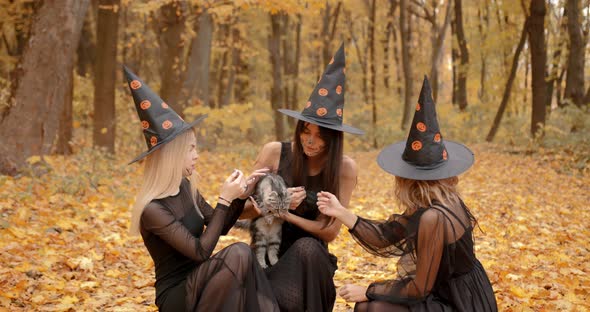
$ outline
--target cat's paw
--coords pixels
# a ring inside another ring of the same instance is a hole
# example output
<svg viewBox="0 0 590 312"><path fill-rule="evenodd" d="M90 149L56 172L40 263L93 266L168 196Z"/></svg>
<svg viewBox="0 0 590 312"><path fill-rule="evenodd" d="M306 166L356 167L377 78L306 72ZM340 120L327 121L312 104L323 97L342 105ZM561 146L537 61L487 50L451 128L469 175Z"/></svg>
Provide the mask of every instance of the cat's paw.
<svg viewBox="0 0 590 312"><path fill-rule="evenodd" d="M270 256L269 254L269 261L272 267L274 265L278 262L278 257L274 256Z"/></svg>

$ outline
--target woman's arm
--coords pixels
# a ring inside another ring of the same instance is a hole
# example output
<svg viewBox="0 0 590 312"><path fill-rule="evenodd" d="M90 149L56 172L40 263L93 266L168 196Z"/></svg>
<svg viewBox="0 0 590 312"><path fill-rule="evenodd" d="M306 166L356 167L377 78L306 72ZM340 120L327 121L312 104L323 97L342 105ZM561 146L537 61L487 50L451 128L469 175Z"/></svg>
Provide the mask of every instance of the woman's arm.
<svg viewBox="0 0 590 312"><path fill-rule="evenodd" d="M417 241L415 268L415 277L406 277L402 279L372 283L367 290L366 296L372 300L385 300L396 303L409 303L422 301L431 291L438 273L445 243L445 218L442 213L434 209L429 209L420 217ZM408 272L413 271L412 267L403 267L400 269Z"/></svg>
<svg viewBox="0 0 590 312"><path fill-rule="evenodd" d="M223 229L224 221L230 207L224 205L218 204L206 230L200 237L193 236L183 224L175 218L170 210L158 204L152 202L145 208L141 218L141 226L146 230L158 236L175 249L187 257L199 262L207 260L211 255L217 243Z"/></svg>

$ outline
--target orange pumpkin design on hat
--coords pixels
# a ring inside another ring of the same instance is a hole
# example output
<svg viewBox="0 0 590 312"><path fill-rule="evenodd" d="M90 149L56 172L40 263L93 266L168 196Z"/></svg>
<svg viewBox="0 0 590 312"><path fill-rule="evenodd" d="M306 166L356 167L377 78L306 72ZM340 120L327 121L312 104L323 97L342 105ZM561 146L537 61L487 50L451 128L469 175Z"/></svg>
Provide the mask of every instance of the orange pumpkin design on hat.
<svg viewBox="0 0 590 312"><path fill-rule="evenodd" d="M415 151L419 151L422 147L422 143L419 141L415 141L411 143L413 144L411 145L413 150Z"/></svg>
<svg viewBox="0 0 590 312"><path fill-rule="evenodd" d="M321 96L327 96L328 94L328 90L324 88L320 88L318 91L318 94Z"/></svg>
<svg viewBox="0 0 590 312"><path fill-rule="evenodd" d="M339 96L342 92L342 86L340 85L339 84L336 88L336 92Z"/></svg>
<svg viewBox="0 0 590 312"><path fill-rule="evenodd" d="M440 133L436 133L434 137L434 142L440 143L439 142L441 141L441 137Z"/></svg>
<svg viewBox="0 0 590 312"><path fill-rule="evenodd" d="M136 80L132 80L134 81L131 81L129 85L130 85L131 89L135 90L139 89L142 85L140 81Z"/></svg>
<svg viewBox="0 0 590 312"><path fill-rule="evenodd" d="M162 124L162 128L167 130L171 128L173 125L171 121L167 120L165 120Z"/></svg>
<svg viewBox="0 0 590 312"><path fill-rule="evenodd" d="M153 147L154 146L157 144L158 140L156 136L152 136L150 139L150 143Z"/></svg>
<svg viewBox="0 0 590 312"><path fill-rule="evenodd" d="M416 128L421 132L425 132L426 130L426 126L423 122L419 122L418 124L417 122Z"/></svg>
<svg viewBox="0 0 590 312"><path fill-rule="evenodd" d="M161 106L163 107L161 108L168 109L169 108L168 104L164 102L162 102Z"/></svg>
<svg viewBox="0 0 590 312"><path fill-rule="evenodd" d="M419 103L417 103L416 106L416 111L420 111L421 107Z"/></svg>
<svg viewBox="0 0 590 312"><path fill-rule="evenodd" d="M312 105L311 101L307 101L305 108L307 108L311 107L311 103Z"/></svg>
<svg viewBox="0 0 590 312"><path fill-rule="evenodd" d="M323 107L317 109L316 114L321 117L326 115L327 113L327 109Z"/></svg>
<svg viewBox="0 0 590 312"><path fill-rule="evenodd" d="M148 122L144 120L145 121L141 121L142 128L145 130L149 128L150 124L149 126L149 122Z"/></svg>
<svg viewBox="0 0 590 312"><path fill-rule="evenodd" d="M336 111L337 116L342 117L343 111L342 113L342 109L338 108Z"/></svg>
<svg viewBox="0 0 590 312"><path fill-rule="evenodd" d="M151 102L148 100L144 100L140 103L140 107L144 110L146 110L151 106Z"/></svg>

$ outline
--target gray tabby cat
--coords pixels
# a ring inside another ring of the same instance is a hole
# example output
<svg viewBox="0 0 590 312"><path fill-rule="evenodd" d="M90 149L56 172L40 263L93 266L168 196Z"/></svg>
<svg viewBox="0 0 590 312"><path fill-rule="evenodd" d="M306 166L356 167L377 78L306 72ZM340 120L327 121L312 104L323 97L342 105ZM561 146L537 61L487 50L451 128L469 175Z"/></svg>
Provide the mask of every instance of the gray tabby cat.
<svg viewBox="0 0 590 312"><path fill-rule="evenodd" d="M287 191L287 187L283 179L278 175L271 173L262 178L257 185L253 196L257 204L261 211L261 215L253 220L250 224L251 245L258 261L262 268L267 268L265 257L267 253L271 267L278 261L278 254L281 241L282 227L283 220L279 216L287 212L290 204L290 197Z"/></svg>

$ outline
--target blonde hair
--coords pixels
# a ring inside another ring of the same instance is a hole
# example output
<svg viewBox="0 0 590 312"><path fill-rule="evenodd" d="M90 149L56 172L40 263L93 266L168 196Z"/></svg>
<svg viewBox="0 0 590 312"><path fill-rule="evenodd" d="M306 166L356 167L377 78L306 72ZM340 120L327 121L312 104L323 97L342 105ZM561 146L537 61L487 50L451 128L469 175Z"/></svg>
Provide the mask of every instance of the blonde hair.
<svg viewBox="0 0 590 312"><path fill-rule="evenodd" d="M437 201L443 205L450 207L455 207L461 204L459 193L457 188L458 180L457 176L444 179L428 181L424 180L414 180L395 176L395 194L401 205L411 211L421 207L425 208L431 206L433 201Z"/></svg>
<svg viewBox="0 0 590 312"><path fill-rule="evenodd" d="M177 194L183 178L183 173L185 161L189 145L193 143L195 132L194 128L190 131L186 131L146 157L144 164L143 182L137 194L135 203L132 209L131 214L130 235L138 235L140 232L140 222L142 214L146 206L154 199L165 198ZM195 201L197 191L196 186L196 173L194 170L192 175L189 179L191 186L192 199ZM196 210L202 217L202 214L195 203Z"/></svg>

